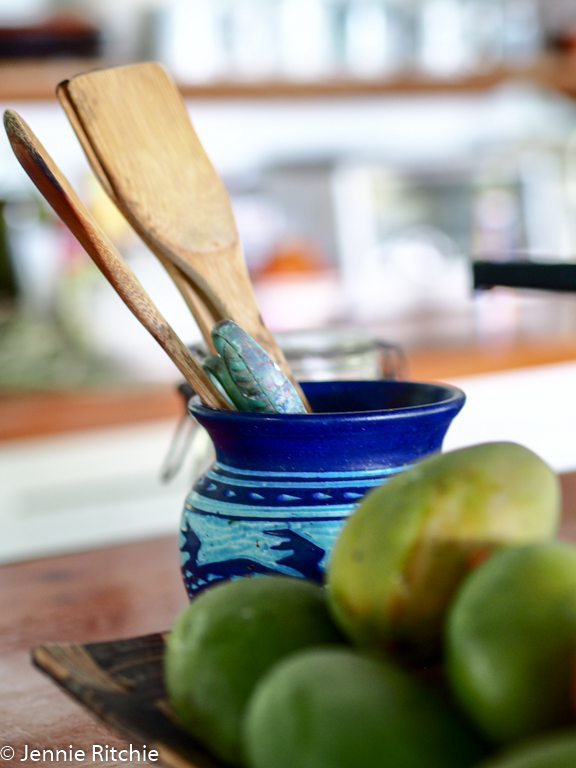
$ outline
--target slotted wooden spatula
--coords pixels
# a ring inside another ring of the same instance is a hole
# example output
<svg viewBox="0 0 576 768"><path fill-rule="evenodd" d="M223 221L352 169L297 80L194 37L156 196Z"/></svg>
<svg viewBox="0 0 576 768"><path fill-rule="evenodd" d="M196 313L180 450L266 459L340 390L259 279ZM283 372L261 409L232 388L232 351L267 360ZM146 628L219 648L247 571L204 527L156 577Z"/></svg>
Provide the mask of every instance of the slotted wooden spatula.
<svg viewBox="0 0 576 768"><path fill-rule="evenodd" d="M206 404L215 408L230 409L229 405L155 306L125 262L75 193L65 177L26 123L15 111L7 110L4 115L4 125L13 150L22 166L38 189L86 250L133 313L154 337L171 358L185 378L192 386Z"/></svg>
<svg viewBox="0 0 576 768"><path fill-rule="evenodd" d="M228 196L194 131L184 104L175 84L161 65L151 62L88 72L59 85L58 94L83 145L89 144L88 158L99 174L105 175L108 188L124 215L154 253L170 262L189 279L199 297L214 320L232 319L258 342L297 386L282 352L261 318L243 256Z"/></svg>

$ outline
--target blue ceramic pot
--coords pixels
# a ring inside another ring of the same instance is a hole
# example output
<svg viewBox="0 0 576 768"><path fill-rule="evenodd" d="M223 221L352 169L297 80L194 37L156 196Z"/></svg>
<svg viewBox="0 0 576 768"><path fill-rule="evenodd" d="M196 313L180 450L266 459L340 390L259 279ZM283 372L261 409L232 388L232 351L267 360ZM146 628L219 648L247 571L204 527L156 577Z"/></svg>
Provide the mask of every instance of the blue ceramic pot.
<svg viewBox="0 0 576 768"><path fill-rule="evenodd" d="M429 454L439 451L448 426L464 404L465 395L451 386L382 380L378 381L309 382L302 385L315 413L304 415L258 414L209 409L193 397L188 410L209 433L216 449L216 463L197 481L185 503L180 536L181 568L190 598L215 581L245 576L278 573L322 580L329 552L343 523L365 493Z"/></svg>

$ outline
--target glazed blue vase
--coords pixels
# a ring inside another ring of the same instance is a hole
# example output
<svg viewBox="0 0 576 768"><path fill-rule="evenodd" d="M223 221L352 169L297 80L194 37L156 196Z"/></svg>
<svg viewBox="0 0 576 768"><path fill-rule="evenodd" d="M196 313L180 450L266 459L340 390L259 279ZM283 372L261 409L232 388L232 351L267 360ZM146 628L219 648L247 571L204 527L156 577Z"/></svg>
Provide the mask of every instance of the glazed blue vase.
<svg viewBox="0 0 576 768"><path fill-rule="evenodd" d="M185 502L180 535L181 568L186 588L191 598L215 581L252 575L285 574L322 581L330 550L344 522L367 491L440 449L447 429L464 404L465 395L453 386L383 380L379 381L308 382L302 385L315 413L303 415L260 414L209 409L201 404L197 396L190 401L189 412L205 427L214 443L217 461L199 478Z"/></svg>

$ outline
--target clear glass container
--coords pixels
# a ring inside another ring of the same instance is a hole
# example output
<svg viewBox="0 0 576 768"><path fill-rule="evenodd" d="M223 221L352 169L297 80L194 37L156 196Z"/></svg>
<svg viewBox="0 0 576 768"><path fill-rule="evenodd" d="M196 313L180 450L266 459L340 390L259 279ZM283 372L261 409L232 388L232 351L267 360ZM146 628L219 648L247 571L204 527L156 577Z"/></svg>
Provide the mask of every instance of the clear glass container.
<svg viewBox="0 0 576 768"><path fill-rule="evenodd" d="M276 339L283 351L296 379L302 381L401 379L406 375L406 363L403 351L396 345L380 340L362 329L338 328L284 332L275 334ZM162 470L162 479L167 482L174 477L182 466L187 455L191 453L191 475L193 480L197 479L214 460L213 445L207 433L186 414L179 425ZM186 402L193 394L188 384L180 388ZM202 349L196 349L198 355L206 354Z"/></svg>
<svg viewBox="0 0 576 768"><path fill-rule="evenodd" d="M284 332L276 334L276 339L283 351L296 379L302 381L354 380L388 378L403 378L405 371L405 363L402 351L395 345L379 340L365 331L348 328L327 329Z"/></svg>

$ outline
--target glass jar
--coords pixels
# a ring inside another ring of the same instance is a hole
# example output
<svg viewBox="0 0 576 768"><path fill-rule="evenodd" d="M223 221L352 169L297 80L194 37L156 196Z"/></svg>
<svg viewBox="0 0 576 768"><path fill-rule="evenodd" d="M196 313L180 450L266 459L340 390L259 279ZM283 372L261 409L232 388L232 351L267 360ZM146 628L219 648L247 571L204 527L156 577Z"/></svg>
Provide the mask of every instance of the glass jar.
<svg viewBox="0 0 576 768"><path fill-rule="evenodd" d="M275 337L285 356L296 379L301 382L314 381L402 379L406 376L406 361L402 349L396 345L381 340L363 330L345 327L336 328L282 332L276 333ZM204 428L196 424L190 416L186 414L181 421L162 469L162 479L167 482L177 474L189 452L191 456L191 475L193 482L213 463L215 456L212 442ZM186 404L193 394L189 385L181 385L180 389ZM195 353L201 357L207 353L201 348L194 348Z"/></svg>
<svg viewBox="0 0 576 768"><path fill-rule="evenodd" d="M276 334L276 338L296 379L300 381L367 380L384 378L393 379L400 379L404 377L406 365L403 353L398 346L382 341L362 330L344 327L327 329L283 332Z"/></svg>

